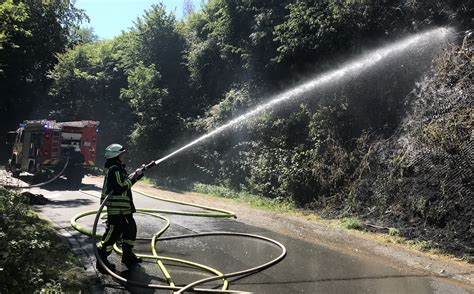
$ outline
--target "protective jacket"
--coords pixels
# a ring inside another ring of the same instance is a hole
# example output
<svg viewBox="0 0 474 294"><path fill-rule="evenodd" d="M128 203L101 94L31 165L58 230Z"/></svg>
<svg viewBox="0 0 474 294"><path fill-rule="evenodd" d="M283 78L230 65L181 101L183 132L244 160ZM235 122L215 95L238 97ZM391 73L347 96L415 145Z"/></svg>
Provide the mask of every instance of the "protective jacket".
<svg viewBox="0 0 474 294"><path fill-rule="evenodd" d="M125 164L123 164L116 158L107 160L105 167L105 176L101 199L101 203L112 190L114 192L106 204L108 216L119 215L125 215L134 213L136 210L133 202L133 198L131 188L136 181L135 179L129 179L125 168Z"/></svg>

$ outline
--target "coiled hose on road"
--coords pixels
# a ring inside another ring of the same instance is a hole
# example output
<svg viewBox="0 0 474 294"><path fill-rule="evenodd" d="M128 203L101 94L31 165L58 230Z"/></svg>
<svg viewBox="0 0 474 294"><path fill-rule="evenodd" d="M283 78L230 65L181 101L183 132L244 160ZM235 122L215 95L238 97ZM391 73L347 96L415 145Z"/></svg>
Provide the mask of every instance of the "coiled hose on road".
<svg viewBox="0 0 474 294"><path fill-rule="evenodd" d="M212 232L196 234L191 234L169 237L161 237L170 226L170 220L159 214L168 214L183 215L201 217L236 217L235 213L225 210L179 201L159 197L142 192L134 190L134 192L162 201L194 207L210 211L208 212L191 212L170 210L148 209L137 209L137 213L151 216L162 219L166 222L164 226L150 238L141 238L141 240L147 240L151 241L152 255L137 254L137 256L147 259L152 259L156 261L168 284L169 285L157 284L149 284L127 279L110 270L99 257L97 247L97 238L101 236L97 231L98 222L104 208L105 204L112 194L107 195L97 211L93 210L78 214L71 219L71 226L78 231L93 238L93 250L97 260L102 267L114 278L123 284L141 287L168 290L177 293L182 293L186 291L217 293L246 293L242 291L228 290L229 284L227 279L233 277L241 277L250 275L261 271L274 265L283 260L287 252L285 247L278 241L265 237L253 234L230 232ZM281 254L274 259L258 266L243 270L229 273L224 273L205 265L186 260L162 256L158 255L156 248L156 243L160 241L167 241L188 238L206 237L204 236L236 236L261 240L276 246L281 249ZM214 276L198 280L182 287L175 285L169 272L163 263L163 261L182 264L204 270L214 275ZM95 214L95 218L92 230L88 230L77 223L80 218ZM198 286L215 280L222 280L222 285L221 289L196 288ZM100 198L92 193L81 190L79 192L95 197ZM115 252L121 253L121 249L116 245L114 245Z"/></svg>
<svg viewBox="0 0 474 294"><path fill-rule="evenodd" d="M86 235L93 237L93 250L97 260L107 271L112 277L124 284L142 287L168 290L179 293L189 290L197 292L236 293L246 293L241 291L228 290L229 284L227 279L233 277L241 277L253 274L275 265L283 259L286 255L286 248L279 242L269 238L253 234L230 232L213 232L197 234L191 234L169 237L160 238L162 234L166 232L170 225L169 219L158 214L168 214L198 217L236 218L235 213L229 211L196 204L168 199L155 196L142 192L134 190L142 195L162 201L194 207L206 210L209 212L191 212L172 210L146 209L137 209L137 213L152 216L164 220L166 223L163 228L154 234L152 238L144 238L141 240L151 240L152 255L137 254L139 257L156 260L159 267L169 285L151 284L142 283L124 278L107 268L98 255L96 239L102 235L96 233L98 221L107 200L111 195L110 193L97 211L93 210L78 214L71 219L71 226L78 231ZM281 249L281 254L276 258L264 264L245 270L224 274L217 270L205 265L181 259L159 256L156 250L156 242L182 239L187 238L205 237L206 236L236 236L261 240L271 244L275 245ZM175 285L168 271L162 261L178 263L202 269L214 275L214 276L196 281L185 286L179 287ZM58 179L65 171L69 163L69 158L60 172L52 178L47 181L40 183L26 186L10 185L0 185L6 188L19 189L27 189L44 186ZM79 219L92 214L96 215L92 231L80 226L77 222ZM221 290L201 288L196 288L196 286L219 279L223 282ZM80 189L79 192L95 197L100 198L93 194ZM121 249L115 244L114 248L117 253L122 253Z"/></svg>

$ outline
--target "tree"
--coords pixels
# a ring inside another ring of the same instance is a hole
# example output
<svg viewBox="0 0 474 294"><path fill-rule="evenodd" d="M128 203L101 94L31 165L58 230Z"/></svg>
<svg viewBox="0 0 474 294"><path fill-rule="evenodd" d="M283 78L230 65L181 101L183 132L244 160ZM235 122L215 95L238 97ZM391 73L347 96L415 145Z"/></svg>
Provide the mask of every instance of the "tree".
<svg viewBox="0 0 474 294"><path fill-rule="evenodd" d="M77 45L87 43L91 43L96 42L100 39L98 37L94 32L92 28L73 28L73 29L69 38L69 47L72 48Z"/></svg>
<svg viewBox="0 0 474 294"><path fill-rule="evenodd" d="M7 0L0 4L0 50L2 50L6 47L19 48L14 42L15 36L21 36L25 37L31 33L23 28L23 27L28 18L27 9L26 5L23 3L14 4L13 0Z"/></svg>
<svg viewBox="0 0 474 294"><path fill-rule="evenodd" d="M65 50L68 45L71 31L78 26L85 16L81 10L76 9L72 2L59 0L45 1L17 1L7 0L0 3L0 45L4 48L0 49L0 68L2 72L0 76L0 92L2 96L0 103L0 134L4 134L6 130L17 126L19 121L35 117L41 113L40 106L44 105L50 83L47 77L47 72L52 69L57 60L56 55Z"/></svg>
<svg viewBox="0 0 474 294"><path fill-rule="evenodd" d="M121 89L127 87L127 77L125 69L121 67L123 55L119 45L115 40L80 44L62 54L58 54L58 62L48 77L53 81L50 91L51 98L48 116L59 120L80 120L84 119L99 120L101 124L100 129L104 131L100 133L99 148L104 148L109 144L119 140L126 142L126 135L129 131L133 120L128 103L121 100L120 95Z"/></svg>

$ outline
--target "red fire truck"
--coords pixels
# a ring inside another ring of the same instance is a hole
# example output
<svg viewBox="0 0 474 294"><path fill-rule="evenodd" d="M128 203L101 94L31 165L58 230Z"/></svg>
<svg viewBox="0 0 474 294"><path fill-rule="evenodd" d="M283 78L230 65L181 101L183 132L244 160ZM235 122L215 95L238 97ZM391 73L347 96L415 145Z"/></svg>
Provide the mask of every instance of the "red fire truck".
<svg viewBox="0 0 474 294"><path fill-rule="evenodd" d="M70 183L74 185L80 184L87 168L95 165L96 155L97 134L99 122L86 120L81 121L61 122L57 122L54 120L28 120L23 122L17 130L9 133L12 146L12 154L7 168L16 178L23 171L38 175L46 172L58 174L62 169L68 160L68 166L64 172L64 174Z"/></svg>

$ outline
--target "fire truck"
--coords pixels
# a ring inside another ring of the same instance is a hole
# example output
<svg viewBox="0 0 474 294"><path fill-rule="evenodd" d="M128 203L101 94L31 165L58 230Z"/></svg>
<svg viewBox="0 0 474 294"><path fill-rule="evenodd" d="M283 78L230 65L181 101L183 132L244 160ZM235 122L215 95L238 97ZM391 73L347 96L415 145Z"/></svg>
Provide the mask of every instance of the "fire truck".
<svg viewBox="0 0 474 294"><path fill-rule="evenodd" d="M21 172L27 172L34 175L47 174L58 174L64 167L67 161L68 165L64 172L64 175L72 185L79 185L88 167L94 166L96 159L96 151L97 137L99 122L87 120L66 122L57 122L54 120L27 120L20 124L19 128L15 131L9 132L9 140L12 146L12 153L7 168L15 177L19 176Z"/></svg>

